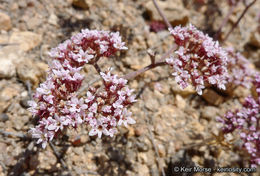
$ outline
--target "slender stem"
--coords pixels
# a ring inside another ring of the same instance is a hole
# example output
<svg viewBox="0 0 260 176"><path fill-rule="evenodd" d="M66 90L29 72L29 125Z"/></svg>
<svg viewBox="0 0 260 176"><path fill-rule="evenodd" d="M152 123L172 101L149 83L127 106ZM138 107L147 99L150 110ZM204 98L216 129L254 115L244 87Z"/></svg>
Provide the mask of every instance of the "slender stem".
<svg viewBox="0 0 260 176"><path fill-rule="evenodd" d="M130 73L122 77L128 80L132 79L141 74L147 71L148 70L152 69L158 66L161 66L167 64L164 62L158 62L154 64L151 64L147 66L136 71Z"/></svg>
<svg viewBox="0 0 260 176"><path fill-rule="evenodd" d="M97 63L94 63L93 65L96 70L98 73L99 75L101 71L101 70Z"/></svg>
<svg viewBox="0 0 260 176"><path fill-rule="evenodd" d="M178 46L174 44L159 60L158 62L152 63L149 65L138 70L127 74L128 75L126 75L122 77L128 80L132 79L141 74L147 71L156 67L166 65L166 62L164 61L177 47Z"/></svg>
<svg viewBox="0 0 260 176"><path fill-rule="evenodd" d="M162 11L159 7L156 1L157 0L153 0L154 5L156 8L158 12L163 19L163 20L167 26L168 28L172 28L172 26L165 16Z"/></svg>
<svg viewBox="0 0 260 176"><path fill-rule="evenodd" d="M27 79L26 84L27 87L30 100L32 100L33 99L32 94L31 88L32 86L30 81L28 80Z"/></svg>
<svg viewBox="0 0 260 176"><path fill-rule="evenodd" d="M148 70L152 69L159 66L165 65L167 63L164 60L169 56L171 52L177 48L177 46L175 45L173 45L170 50L165 53L158 62L155 62L155 58L151 57L151 64L147 66L136 71L130 73L122 77L129 80L130 79L132 79L141 74L147 71ZM164 21L168 27L168 28L172 28L172 26L163 13L159 7L156 1L157 0L153 0L153 2L158 12L163 19ZM95 60L94 64L93 64L97 72L100 73L101 71L100 67L96 64L99 58Z"/></svg>
<svg viewBox="0 0 260 176"><path fill-rule="evenodd" d="M238 25L241 20L249 9L257 0L253 0L250 4L246 5L245 9L244 10L236 22L232 27L228 33L225 37L223 41L227 40L227 39L229 36Z"/></svg>
<svg viewBox="0 0 260 176"><path fill-rule="evenodd" d="M150 56L151 64L155 64L155 53L150 49L148 49L147 52L148 55Z"/></svg>
<svg viewBox="0 0 260 176"><path fill-rule="evenodd" d="M26 135L22 133L20 133L8 132L0 129L0 134L4 135L5 136L12 136L17 137L23 139L28 139L31 138Z"/></svg>
<svg viewBox="0 0 260 176"><path fill-rule="evenodd" d="M215 35L214 34L214 39L217 40L219 39L221 31L222 31L222 29L227 23L231 14L232 14L237 4L241 1L243 0L241 0L237 3L232 5L229 10L227 15L226 16L223 20Z"/></svg>
<svg viewBox="0 0 260 176"><path fill-rule="evenodd" d="M99 61L100 57L96 57L87 64L93 65L95 69L98 73L99 75L101 71L101 70L97 62Z"/></svg>
<svg viewBox="0 0 260 176"><path fill-rule="evenodd" d="M19 45L19 43L0 43L0 48L10 45Z"/></svg>
<svg viewBox="0 0 260 176"><path fill-rule="evenodd" d="M65 162L61 157L59 153L53 143L50 141L49 143L51 148L52 148L53 151L55 156L56 156L57 160L59 160L63 168L68 170L68 168Z"/></svg>
<svg viewBox="0 0 260 176"><path fill-rule="evenodd" d="M15 165L10 171L8 175L14 175L12 176L20 175L22 175L18 173L21 173L24 169L24 165L30 158L34 153L35 152L33 148L34 148L34 143L32 140L27 146L26 150L22 153L18 155L20 156L16 159L17 163Z"/></svg>
<svg viewBox="0 0 260 176"><path fill-rule="evenodd" d="M160 157L158 149L156 145L152 131L150 125L152 124L149 124L148 114L146 109L145 108L145 113L147 120L146 118L146 123L148 124L147 126L150 137L150 139L153 145L154 150L156 155L156 159L159 169L162 173L162 176L165 176L166 175L161 162L160 161L161 157Z"/></svg>

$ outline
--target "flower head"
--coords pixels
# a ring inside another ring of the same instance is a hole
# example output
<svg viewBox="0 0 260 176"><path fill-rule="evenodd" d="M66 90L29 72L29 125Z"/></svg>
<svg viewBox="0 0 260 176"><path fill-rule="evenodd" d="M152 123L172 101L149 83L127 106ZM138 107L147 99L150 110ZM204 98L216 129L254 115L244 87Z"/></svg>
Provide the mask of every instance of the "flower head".
<svg viewBox="0 0 260 176"><path fill-rule="evenodd" d="M126 86L127 80L118 77L109 72L101 73L102 78L105 86L105 90L99 93L94 88L90 88L86 95L81 98L77 98L77 92L81 86L84 77L80 74L83 64L95 64L97 58L104 57L108 57L114 55L117 51L127 49L118 32L114 33L107 31L101 31L85 29L80 33L73 36L68 40L58 45L58 47L51 50L50 56L54 60L50 63L47 80L41 84L34 95L34 100L29 102L30 107L29 111L40 117L38 125L30 130L32 137L38 139L37 143L42 143L42 147L45 148L48 141L50 141L65 128L70 126L75 128L83 123L91 127L90 135L98 134L99 138L103 134L113 136L119 121L127 119L125 125L133 122L126 108L136 101L131 90Z"/></svg>
<svg viewBox="0 0 260 176"><path fill-rule="evenodd" d="M97 135L101 137L103 133L105 135L113 136L116 131L117 126L124 124L125 127L128 124L134 124L135 120L131 116L132 113L128 111L127 107L136 101L135 99L135 95L132 95L133 90L130 90L126 84L128 81L122 78L119 78L115 75L111 74L109 70L106 72L101 74L105 88L100 91L95 90L92 93L88 92L87 94L92 97L93 93L94 95L92 101L88 103L89 108L94 106L94 110L89 110L91 113L91 117L87 120L91 127L92 128L89 135Z"/></svg>
<svg viewBox="0 0 260 176"><path fill-rule="evenodd" d="M249 89L250 88L251 88L254 75L255 75L255 71L251 68L251 64L243 55L239 53L235 53L234 49L230 47L225 49L228 54L228 62L227 69L228 67L229 76L227 81L230 83L238 86L239 85Z"/></svg>
<svg viewBox="0 0 260 176"><path fill-rule="evenodd" d="M179 85L184 89L190 84L194 86L198 94L202 95L202 91L208 84L215 85L221 89L225 89L226 80L228 75L227 74L227 53L219 46L218 42L214 42L213 39L203 33L190 24L190 25L186 27L182 27L178 26L173 29L169 29L175 40L175 42L179 48L174 53L174 55L166 59L166 63L170 65L173 70L172 74Z"/></svg>

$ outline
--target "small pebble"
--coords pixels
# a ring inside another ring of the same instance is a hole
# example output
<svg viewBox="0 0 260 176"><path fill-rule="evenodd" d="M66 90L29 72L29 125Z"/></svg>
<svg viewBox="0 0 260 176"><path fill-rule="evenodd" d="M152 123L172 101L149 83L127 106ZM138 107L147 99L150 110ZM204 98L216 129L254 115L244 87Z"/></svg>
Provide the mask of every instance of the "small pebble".
<svg viewBox="0 0 260 176"><path fill-rule="evenodd" d="M136 144L138 151L143 152L147 152L149 149L149 145L147 144L143 141L138 140L136 143Z"/></svg>
<svg viewBox="0 0 260 176"><path fill-rule="evenodd" d="M26 109L30 107L28 103L29 99L30 101L29 97L26 97L20 100L20 105L24 108Z"/></svg>
<svg viewBox="0 0 260 176"><path fill-rule="evenodd" d="M3 113L0 115L0 122L7 122L5 121L9 120L9 116L7 114Z"/></svg>

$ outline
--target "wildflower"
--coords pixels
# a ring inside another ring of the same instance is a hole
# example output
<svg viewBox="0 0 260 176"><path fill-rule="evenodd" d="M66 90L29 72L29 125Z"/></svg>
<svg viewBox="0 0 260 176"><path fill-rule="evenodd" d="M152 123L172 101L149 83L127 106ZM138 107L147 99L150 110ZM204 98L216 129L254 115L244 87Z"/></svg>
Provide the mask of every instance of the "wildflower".
<svg viewBox="0 0 260 176"><path fill-rule="evenodd" d="M235 131L239 131L240 137L243 142L243 146L247 151L251 158L250 162L252 167L255 167L260 164L260 126L259 128L260 120L260 85L260 75L256 75L254 80L253 83L257 91L257 96L254 98L250 96L246 98L242 108L243 109L237 110L234 112L228 111L223 118L219 117L218 118L217 120L223 124L222 131L226 134L231 133Z"/></svg>
<svg viewBox="0 0 260 176"><path fill-rule="evenodd" d="M33 100L28 103L30 106L29 110L36 116L40 117L38 125L30 130L32 137L37 139L37 144L41 143L44 149L49 141L50 141L65 128L70 127L76 128L79 125L84 124L89 125L91 129L89 135L97 135L101 138L102 134L112 136L117 132L116 128L120 119L128 119L124 124L133 123L129 114L127 107L137 100L132 94L132 90L128 89L126 80L110 73L110 71L100 74L106 89L98 93L95 88L89 88L85 96L78 98L77 92L81 86L84 77L80 74L83 64L95 64L96 60L101 57L108 57L114 55L117 51L127 49L118 32L114 33L106 31L89 30L85 29L59 45L50 51L50 56L53 60L50 64L46 81L40 84L40 87L36 89ZM116 104L116 108L114 108L113 104Z"/></svg>
<svg viewBox="0 0 260 176"><path fill-rule="evenodd" d="M171 57L166 59L166 63L170 65L173 70L172 74L175 78L176 82L180 85L182 89L186 88L190 83L194 86L198 94L202 95L202 90L208 85L215 85L221 89L225 89L225 86L228 75L227 74L227 53L219 46L218 42L214 42L212 38L198 30L191 24L186 27L182 27L178 26L173 29L169 29L174 38L178 48Z"/></svg>
<svg viewBox="0 0 260 176"><path fill-rule="evenodd" d="M109 71L101 73L105 88L100 91L94 90L93 94L89 92L87 94L91 97L94 93L94 98L88 103L89 109L88 109L91 113L91 117L87 121L90 125L92 129L90 130L89 135L98 135L100 138L102 134L106 135L113 136L116 131L117 126L121 126L121 124L127 125L128 124L134 124L135 122L131 115L132 113L128 111L127 107L136 101L134 95L132 95L133 90L129 89L126 83L128 81L122 78L118 78L117 75L114 75ZM111 86L113 88L111 91Z"/></svg>
<svg viewBox="0 0 260 176"><path fill-rule="evenodd" d="M234 49L230 47L225 49L228 54L228 62L227 69L228 67L229 76L227 81L232 84L239 86L239 85L249 89L252 85L253 77L255 75L255 71L251 68L251 64L243 55L239 53L235 53Z"/></svg>

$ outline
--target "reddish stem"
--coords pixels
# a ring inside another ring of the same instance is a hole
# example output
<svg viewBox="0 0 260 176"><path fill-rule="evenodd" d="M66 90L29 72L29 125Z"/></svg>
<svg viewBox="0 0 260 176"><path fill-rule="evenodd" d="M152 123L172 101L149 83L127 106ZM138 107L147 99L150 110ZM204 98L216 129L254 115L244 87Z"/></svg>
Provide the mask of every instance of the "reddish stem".
<svg viewBox="0 0 260 176"><path fill-rule="evenodd" d="M229 36L238 25L241 20L249 9L257 0L253 0L250 4L246 5L245 9L244 10L236 22L232 27L228 33L225 37L223 41L227 40L227 39Z"/></svg>
<svg viewBox="0 0 260 176"><path fill-rule="evenodd" d="M159 66L166 65L166 62L164 60L178 47L175 45L173 45L160 59L157 63L156 61L155 63L154 58L151 58L151 64L136 71L129 73L122 77L128 80L132 79L141 74L149 70ZM163 19L163 20L166 24L168 28L173 28L172 26L163 13L159 7L156 1L157 0L153 0L154 5L160 15Z"/></svg>
<svg viewBox="0 0 260 176"><path fill-rule="evenodd" d="M232 14L237 4L241 1L243 0L241 0L237 3L232 5L229 10L227 15L226 16L223 20L222 23L214 36L214 39L217 40L219 39L222 29L227 23L231 14Z"/></svg>
<svg viewBox="0 0 260 176"><path fill-rule="evenodd" d="M157 0L153 0L154 5L156 8L159 14L163 19L163 20L167 26L168 28L172 28L172 26L163 13L159 7L156 1Z"/></svg>
<svg viewBox="0 0 260 176"><path fill-rule="evenodd" d="M95 69L98 73L99 75L101 71L101 70L98 64L96 63L93 64L93 65Z"/></svg>
<svg viewBox="0 0 260 176"><path fill-rule="evenodd" d="M152 63L149 65L138 70L127 74L128 75L126 75L122 77L128 80L132 79L141 74L147 71L156 67L166 65L166 62L164 61L177 47L177 45L173 45L160 59L158 62Z"/></svg>
<svg viewBox="0 0 260 176"><path fill-rule="evenodd" d="M151 64L147 66L136 71L130 73L122 77L128 80L132 79L141 74L147 71L148 70L152 69L158 66L161 66L166 64L166 62L158 62L154 64Z"/></svg>

